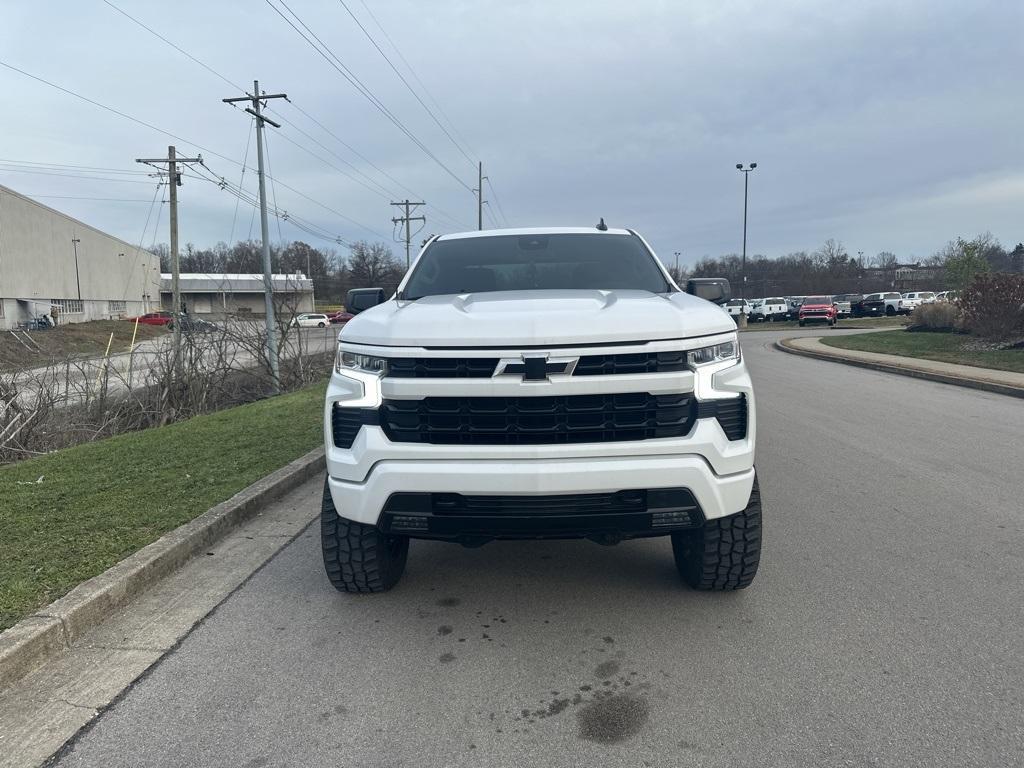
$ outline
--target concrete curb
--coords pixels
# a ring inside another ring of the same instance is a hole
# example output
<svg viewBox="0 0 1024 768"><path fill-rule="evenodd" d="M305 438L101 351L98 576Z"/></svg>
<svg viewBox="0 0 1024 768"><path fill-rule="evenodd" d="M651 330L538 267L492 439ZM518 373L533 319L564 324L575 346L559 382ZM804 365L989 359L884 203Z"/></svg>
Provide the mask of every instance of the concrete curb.
<svg viewBox="0 0 1024 768"><path fill-rule="evenodd" d="M118 563L103 573L77 586L66 595L0 634L0 689L19 679L43 664L48 658L72 646L87 632L148 588L174 571L195 554L254 516L269 502L277 499L323 471L325 467L324 449L318 448L265 477Z"/></svg>
<svg viewBox="0 0 1024 768"><path fill-rule="evenodd" d="M851 358L838 353L832 354L803 349L787 344L794 339L782 339L774 343L775 348L786 353L844 364L857 367L932 381L1020 398L1024 398L1024 388L1021 388L980 379L974 379L922 370L888 363Z"/></svg>

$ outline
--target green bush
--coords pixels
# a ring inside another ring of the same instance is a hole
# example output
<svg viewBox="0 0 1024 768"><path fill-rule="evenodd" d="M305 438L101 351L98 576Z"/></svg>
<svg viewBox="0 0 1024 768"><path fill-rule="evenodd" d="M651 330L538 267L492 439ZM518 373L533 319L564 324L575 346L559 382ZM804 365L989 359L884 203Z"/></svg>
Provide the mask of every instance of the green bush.
<svg viewBox="0 0 1024 768"><path fill-rule="evenodd" d="M974 334L982 337L1000 340L1015 339L1024 335L1024 275L1003 273L978 274L962 293L958 302L963 314L965 326Z"/></svg>
<svg viewBox="0 0 1024 768"><path fill-rule="evenodd" d="M963 326L962 314L958 306L952 303L933 303L929 304L923 304L915 308L910 316L908 330L915 331L950 332L962 330Z"/></svg>

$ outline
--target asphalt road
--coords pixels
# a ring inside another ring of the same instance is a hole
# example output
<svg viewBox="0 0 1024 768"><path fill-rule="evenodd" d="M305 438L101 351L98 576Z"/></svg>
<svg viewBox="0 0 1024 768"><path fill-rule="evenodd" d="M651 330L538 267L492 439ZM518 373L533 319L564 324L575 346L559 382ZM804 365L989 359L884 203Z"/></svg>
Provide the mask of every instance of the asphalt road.
<svg viewBox="0 0 1024 768"><path fill-rule="evenodd" d="M767 348L775 333L750 333L742 341L756 380L759 412L758 461L767 527L761 573L750 590L731 594L691 593L677 580L667 540L645 540L607 548L587 542L495 543L475 550L414 541L405 580L388 595L352 597L333 592L323 575L315 526L297 539L235 593L63 752L60 766L669 766L999 766L1024 764L1024 485L1024 403L1010 398L785 355Z"/></svg>

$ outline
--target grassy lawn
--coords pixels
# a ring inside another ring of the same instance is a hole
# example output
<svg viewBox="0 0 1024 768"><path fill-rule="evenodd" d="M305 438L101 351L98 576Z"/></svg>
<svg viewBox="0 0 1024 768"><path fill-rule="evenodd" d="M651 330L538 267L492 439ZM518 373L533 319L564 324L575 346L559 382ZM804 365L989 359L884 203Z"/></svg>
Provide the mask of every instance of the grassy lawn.
<svg viewBox="0 0 1024 768"><path fill-rule="evenodd" d="M122 435L0 468L0 631L151 542L280 467L310 451L322 442L322 401L325 385L317 385L297 392L198 417L169 426Z"/></svg>
<svg viewBox="0 0 1024 768"><path fill-rule="evenodd" d="M902 328L908 319L904 316L882 317L844 318L839 320L837 328L844 329L863 329L886 328L892 327ZM749 323L746 331L793 330L800 328L796 320L790 321ZM826 327L823 323L805 326L809 329L818 329Z"/></svg>
<svg viewBox="0 0 1024 768"><path fill-rule="evenodd" d="M30 332L31 338L40 349L27 348L9 333L0 333L0 370L18 370L45 365L52 360L78 356L103 356L112 332L111 353L127 351L131 343L135 323L122 320L100 320L90 322L61 325L50 330ZM135 340L137 342L169 335L164 327L140 324Z"/></svg>
<svg viewBox="0 0 1024 768"><path fill-rule="evenodd" d="M987 351L968 349L963 345L972 341L972 337L960 334L898 331L887 331L878 333L822 337L823 344L838 348L898 355L995 369L1024 372L1024 350L1007 350Z"/></svg>

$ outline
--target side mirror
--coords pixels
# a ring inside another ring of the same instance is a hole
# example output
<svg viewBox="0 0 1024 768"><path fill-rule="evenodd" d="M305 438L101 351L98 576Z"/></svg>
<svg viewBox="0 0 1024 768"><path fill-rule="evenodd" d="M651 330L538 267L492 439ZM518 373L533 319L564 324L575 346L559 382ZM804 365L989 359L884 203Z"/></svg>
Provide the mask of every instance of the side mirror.
<svg viewBox="0 0 1024 768"><path fill-rule="evenodd" d="M385 294L383 288L364 288L362 289L353 289L348 291L345 306L346 311L354 315L385 302Z"/></svg>
<svg viewBox="0 0 1024 768"><path fill-rule="evenodd" d="M728 280L724 278L695 278L687 281L685 292L716 304L723 304L731 298L731 288Z"/></svg>

